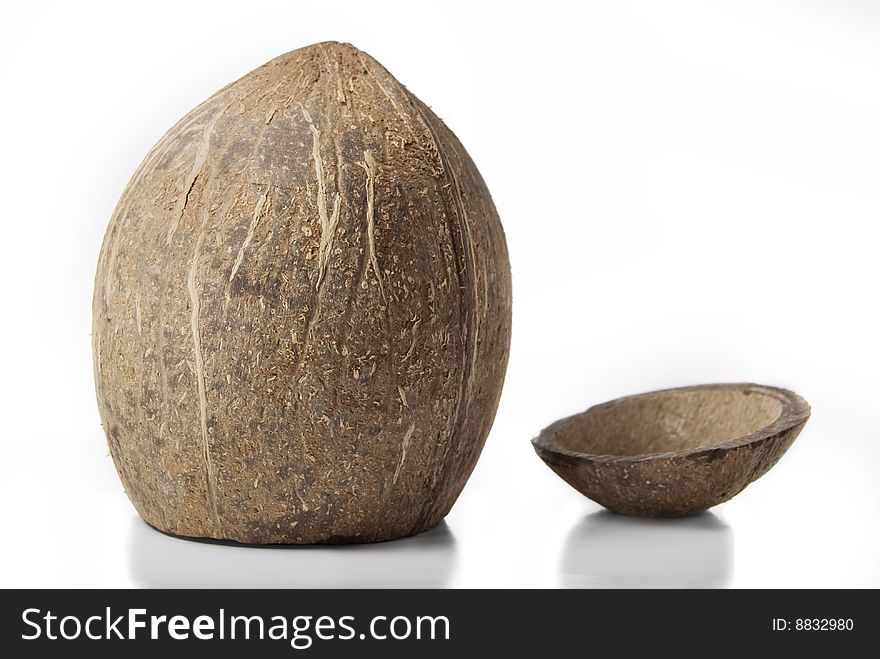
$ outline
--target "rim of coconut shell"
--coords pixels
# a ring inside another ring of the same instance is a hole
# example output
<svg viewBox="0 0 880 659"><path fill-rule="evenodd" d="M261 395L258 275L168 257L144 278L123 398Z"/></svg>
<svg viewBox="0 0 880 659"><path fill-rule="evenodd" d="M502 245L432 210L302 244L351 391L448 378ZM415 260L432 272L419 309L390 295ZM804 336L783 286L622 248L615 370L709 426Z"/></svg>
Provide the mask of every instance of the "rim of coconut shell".
<svg viewBox="0 0 880 659"><path fill-rule="evenodd" d="M664 389L619 398L593 406L584 411L558 420L545 428L532 441L533 447L540 457L557 463L572 464L584 462L630 463L661 459L681 458L751 445L776 437L806 422L810 417L811 409L807 401L797 394L787 389L752 383L716 383ZM602 410L636 400L676 395L695 391L720 390L766 395L780 401L780 413L771 421L752 432L723 441L675 451L648 453L618 454L614 455L582 452L569 449L559 445L557 441L560 430L578 420Z"/></svg>

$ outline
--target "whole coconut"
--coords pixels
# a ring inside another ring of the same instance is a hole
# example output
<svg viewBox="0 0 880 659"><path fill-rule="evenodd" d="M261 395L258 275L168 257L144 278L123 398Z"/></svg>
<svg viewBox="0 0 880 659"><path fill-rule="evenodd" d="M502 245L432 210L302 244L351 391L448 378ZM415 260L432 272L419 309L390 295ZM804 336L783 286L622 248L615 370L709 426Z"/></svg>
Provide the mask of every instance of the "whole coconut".
<svg viewBox="0 0 880 659"><path fill-rule="evenodd" d="M93 342L98 403L112 456L129 497L144 520L164 532L256 543L318 543L379 541L413 534L436 525L450 510L475 465L496 412L509 351L511 300L509 263L502 227L486 186L468 154L446 125L372 58L348 44L322 43L280 56L218 92L177 123L148 154L124 192L107 229L98 264L93 305Z"/></svg>

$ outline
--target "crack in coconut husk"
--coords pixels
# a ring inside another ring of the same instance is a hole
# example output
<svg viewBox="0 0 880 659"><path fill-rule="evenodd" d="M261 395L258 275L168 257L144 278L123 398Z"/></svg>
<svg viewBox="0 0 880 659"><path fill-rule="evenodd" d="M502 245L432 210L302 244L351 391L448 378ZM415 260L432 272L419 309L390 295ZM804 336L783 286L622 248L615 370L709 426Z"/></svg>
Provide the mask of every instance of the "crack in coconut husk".
<svg viewBox="0 0 880 659"><path fill-rule="evenodd" d="M200 321L200 312L201 308L197 276L199 257L206 233L205 228L209 214L206 209L201 229L196 242L193 258L187 281L187 286L190 298L191 308L191 328L193 348L195 375L196 373L201 436L202 440L206 474L206 485L209 504L213 515L217 530L222 533L222 526L219 514L216 495L216 476L210 450L210 441L207 423L207 399L204 360L201 344Z"/></svg>

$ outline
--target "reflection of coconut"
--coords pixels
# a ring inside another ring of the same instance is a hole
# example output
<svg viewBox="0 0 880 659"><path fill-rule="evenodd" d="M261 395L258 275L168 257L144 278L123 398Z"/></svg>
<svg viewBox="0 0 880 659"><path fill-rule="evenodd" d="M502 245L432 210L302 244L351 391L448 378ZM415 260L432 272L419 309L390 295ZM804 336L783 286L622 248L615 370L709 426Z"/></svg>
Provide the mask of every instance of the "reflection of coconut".
<svg viewBox="0 0 880 659"><path fill-rule="evenodd" d="M572 529L566 541L560 569L562 585L569 587L628 588L720 587L727 585L732 575L734 550L732 529L711 512L673 520L658 520L627 517L603 511L586 517Z"/></svg>
<svg viewBox="0 0 880 659"><path fill-rule="evenodd" d="M157 532L138 519L134 519L129 540L129 559L132 578L140 586L159 587L302 588L372 588L445 587L451 580L456 561L455 541L445 522L431 530L408 538L376 544L344 546L275 546L257 547L182 539Z"/></svg>
<svg viewBox="0 0 880 659"><path fill-rule="evenodd" d="M507 361L510 333L510 272L503 231L485 183L464 148L443 122L371 57L350 45L328 42L282 55L219 91L176 124L149 153L124 192L109 225L100 256L94 292L94 352L98 402L112 457L132 503L146 522L168 533L257 543L358 543L403 537L433 527L449 512L473 469L495 415Z"/></svg>

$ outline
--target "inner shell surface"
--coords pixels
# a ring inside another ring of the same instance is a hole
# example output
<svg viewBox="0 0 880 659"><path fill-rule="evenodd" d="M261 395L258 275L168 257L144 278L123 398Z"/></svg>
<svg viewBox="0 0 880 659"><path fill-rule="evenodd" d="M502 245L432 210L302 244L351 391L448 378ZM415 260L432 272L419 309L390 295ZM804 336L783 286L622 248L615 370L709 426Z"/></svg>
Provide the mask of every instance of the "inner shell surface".
<svg viewBox="0 0 880 659"><path fill-rule="evenodd" d="M592 409L587 414L574 418L560 428L557 433L557 443L560 448L581 453L618 456L670 452L713 446L757 431L776 420L782 414L782 403L773 396L755 391L718 388L654 394L626 399Z"/></svg>

